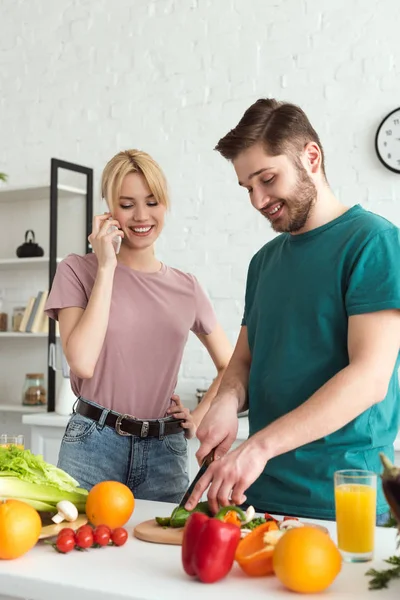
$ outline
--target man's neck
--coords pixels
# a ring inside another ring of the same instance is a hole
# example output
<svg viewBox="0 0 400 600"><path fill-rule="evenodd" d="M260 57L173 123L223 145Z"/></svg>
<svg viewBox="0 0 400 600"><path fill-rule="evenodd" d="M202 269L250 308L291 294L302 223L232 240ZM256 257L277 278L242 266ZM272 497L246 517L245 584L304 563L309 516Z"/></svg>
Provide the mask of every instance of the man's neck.
<svg viewBox="0 0 400 600"><path fill-rule="evenodd" d="M322 184L321 186L317 191L317 198L311 210L305 226L300 230L293 233L293 235L300 234L313 230L326 224L337 218L346 212L349 208L339 201L332 192L328 185Z"/></svg>

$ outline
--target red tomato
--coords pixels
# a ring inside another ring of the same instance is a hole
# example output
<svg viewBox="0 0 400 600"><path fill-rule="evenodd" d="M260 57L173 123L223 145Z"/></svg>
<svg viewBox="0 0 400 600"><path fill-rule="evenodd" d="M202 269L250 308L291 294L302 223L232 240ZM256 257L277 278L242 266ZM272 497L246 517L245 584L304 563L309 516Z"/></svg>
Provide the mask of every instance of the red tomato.
<svg viewBox="0 0 400 600"><path fill-rule="evenodd" d="M93 544L93 533L91 528L88 529L84 530L81 530L79 528L75 535L76 541L76 545L80 548L85 549L90 548Z"/></svg>
<svg viewBox="0 0 400 600"><path fill-rule="evenodd" d="M74 537L73 536L75 535L75 531L71 528L65 528L58 532L58 538L59 538L65 535Z"/></svg>
<svg viewBox="0 0 400 600"><path fill-rule="evenodd" d="M265 512L264 517L266 520L267 521L272 521L277 522L279 521L268 513L266 513Z"/></svg>
<svg viewBox="0 0 400 600"><path fill-rule="evenodd" d="M88 533L93 533L93 530L91 526L87 524L80 526L75 533L82 532L86 532L84 533L90 532Z"/></svg>
<svg viewBox="0 0 400 600"><path fill-rule="evenodd" d="M73 536L69 535L63 535L59 537L58 536L56 543L56 547L59 552L63 553L67 553L71 551L75 548L75 539Z"/></svg>
<svg viewBox="0 0 400 600"><path fill-rule="evenodd" d="M127 540L128 536L127 530L121 527L120 527L115 529L114 529L111 535L111 539L113 543L117 546L121 546L124 545Z"/></svg>
<svg viewBox="0 0 400 600"><path fill-rule="evenodd" d="M104 524L101 524L97 526L96 529L99 530L99 529L107 531L111 537L111 531L112 531L110 527Z"/></svg>
<svg viewBox="0 0 400 600"><path fill-rule="evenodd" d="M107 546L110 540L110 532L108 527L100 525L101 526L96 527L93 533L93 537L94 543L99 545L100 546Z"/></svg>

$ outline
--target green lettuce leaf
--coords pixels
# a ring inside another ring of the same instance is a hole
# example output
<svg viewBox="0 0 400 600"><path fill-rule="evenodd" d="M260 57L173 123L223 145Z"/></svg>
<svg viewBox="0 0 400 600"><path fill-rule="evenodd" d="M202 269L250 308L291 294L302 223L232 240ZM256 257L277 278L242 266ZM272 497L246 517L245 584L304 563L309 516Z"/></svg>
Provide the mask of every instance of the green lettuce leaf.
<svg viewBox="0 0 400 600"><path fill-rule="evenodd" d="M42 456L32 454L30 450L22 450L13 445L7 448L0 447L0 477L5 476L17 477L27 482L42 484L54 485L61 490L69 491L73 491L80 486L78 482L64 471L44 461Z"/></svg>
<svg viewBox="0 0 400 600"><path fill-rule="evenodd" d="M84 512L88 493L85 489L79 487L79 483L64 471L44 461L43 457L34 455L28 450L22 450L14 446L8 448L0 447L0 500L11 498L23 500L40 511L54 511L58 502L62 500L69 500L76 506L79 512Z"/></svg>

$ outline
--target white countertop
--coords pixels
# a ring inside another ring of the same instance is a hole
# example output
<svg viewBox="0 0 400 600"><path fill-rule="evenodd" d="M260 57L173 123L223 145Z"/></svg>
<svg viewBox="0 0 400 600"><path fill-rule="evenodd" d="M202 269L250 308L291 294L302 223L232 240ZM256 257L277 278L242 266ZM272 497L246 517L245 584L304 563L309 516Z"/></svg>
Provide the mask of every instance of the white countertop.
<svg viewBox="0 0 400 600"><path fill-rule="evenodd" d="M29 425L51 427L58 427L65 428L69 420L70 416L59 415L54 412L46 412L48 413L31 414L23 415L22 419L22 423Z"/></svg>
<svg viewBox="0 0 400 600"><path fill-rule="evenodd" d="M0 561L0 593L10 598L28 598L32 600L70 600L74 598L82 600L175 600L180 597L202 600L206 597L221 600L242 600L248 596L253 600L293 600L294 594L284 590L275 577L250 578L246 576L236 564L226 578L214 584L205 585L186 576L181 565L181 547L146 543L138 540L132 536L133 526L155 516L168 516L174 505L139 500L136 504L135 512L128 526L129 538L125 546L94 549L84 552L73 551L67 555L60 555L52 547L41 542L25 556L13 561ZM395 529L377 528L375 558L373 562L358 564L344 564L341 573L328 591L318 597L327 597L331 600L378 598L386 600L398 600L400 593L400 580L391 582L388 589L375 594L367 589L369 580L364 573L370 568L381 569L387 567L383 561L395 552ZM324 521L332 537L336 541L335 524ZM301 596L305 599L312 596Z"/></svg>

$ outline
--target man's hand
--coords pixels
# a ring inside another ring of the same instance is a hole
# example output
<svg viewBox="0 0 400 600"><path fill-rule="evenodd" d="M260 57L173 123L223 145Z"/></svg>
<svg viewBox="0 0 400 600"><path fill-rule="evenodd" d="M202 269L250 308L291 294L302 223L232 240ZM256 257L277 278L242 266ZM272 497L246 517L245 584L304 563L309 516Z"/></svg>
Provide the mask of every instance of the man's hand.
<svg viewBox="0 0 400 600"><path fill-rule="evenodd" d="M200 447L196 454L196 457L200 465L211 450L215 450L214 455L215 461L223 457L230 449L237 436L238 427L237 406L237 401L227 398L219 398L216 396L197 430L197 436L200 442Z"/></svg>
<svg viewBox="0 0 400 600"><path fill-rule="evenodd" d="M211 464L196 485L185 507L188 511L196 506L205 490L210 487L207 495L210 508L213 513L218 512L220 506L227 506L233 504L241 505L246 499L245 492L264 470L266 460L255 438L251 438L237 448Z"/></svg>

